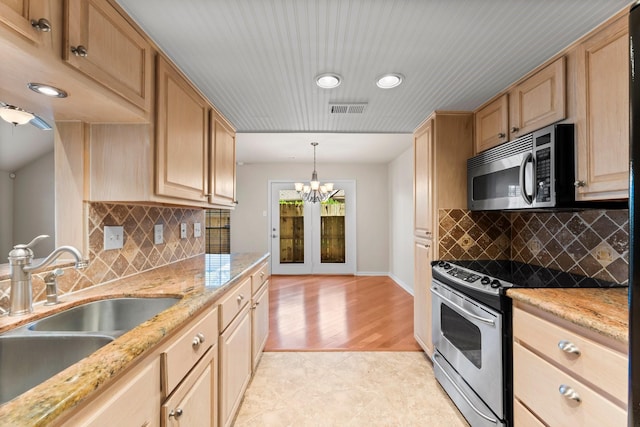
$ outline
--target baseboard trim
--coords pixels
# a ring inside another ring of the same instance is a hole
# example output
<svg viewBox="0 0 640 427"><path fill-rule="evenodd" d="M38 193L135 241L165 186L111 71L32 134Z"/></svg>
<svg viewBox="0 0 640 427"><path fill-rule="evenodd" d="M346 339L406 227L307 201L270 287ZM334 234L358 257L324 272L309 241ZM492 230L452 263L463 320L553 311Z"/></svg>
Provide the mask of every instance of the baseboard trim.
<svg viewBox="0 0 640 427"><path fill-rule="evenodd" d="M413 296L414 296L413 288L405 283L400 279L398 277L391 273L389 273L388 276L389 277L409 294Z"/></svg>

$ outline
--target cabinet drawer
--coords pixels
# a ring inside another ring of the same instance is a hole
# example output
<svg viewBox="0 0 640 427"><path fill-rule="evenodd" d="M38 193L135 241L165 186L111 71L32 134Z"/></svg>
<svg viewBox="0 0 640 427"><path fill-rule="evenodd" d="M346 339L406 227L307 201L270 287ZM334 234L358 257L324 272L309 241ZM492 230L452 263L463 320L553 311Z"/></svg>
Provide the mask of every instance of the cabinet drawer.
<svg viewBox="0 0 640 427"><path fill-rule="evenodd" d="M220 315L220 332L224 331L230 323L247 303L249 303L251 296L251 277L248 277L233 288L221 299L219 305Z"/></svg>
<svg viewBox="0 0 640 427"><path fill-rule="evenodd" d="M258 291L269 276L268 263L265 262L260 266L258 270L251 275L251 289L252 295L255 295L257 291Z"/></svg>
<svg viewBox="0 0 640 427"><path fill-rule="evenodd" d="M623 403L627 402L627 356L572 331L519 309L513 309L513 332L514 338L539 352L563 368L619 399ZM564 344L568 347L573 346L580 354L575 354L559 349Z"/></svg>
<svg viewBox="0 0 640 427"><path fill-rule="evenodd" d="M514 411L513 418L514 426L521 427L544 427L544 424L539 420L525 407L521 404L519 400L514 399Z"/></svg>
<svg viewBox="0 0 640 427"><path fill-rule="evenodd" d="M218 319L217 308L214 307L201 316L194 324L183 332L179 333L179 338L167 347L161 354L163 390L165 396L168 396L171 392L180 382L189 371L206 352L212 346L217 343L218 331Z"/></svg>
<svg viewBox="0 0 640 427"><path fill-rule="evenodd" d="M514 364L513 368L514 376L514 396L521 401L543 420L546 424L556 426L624 426L627 422L627 416L626 411L597 393L579 381L534 354L517 343L513 347ZM580 398L579 402L570 399L562 395L559 390L562 385L567 386L574 390Z"/></svg>

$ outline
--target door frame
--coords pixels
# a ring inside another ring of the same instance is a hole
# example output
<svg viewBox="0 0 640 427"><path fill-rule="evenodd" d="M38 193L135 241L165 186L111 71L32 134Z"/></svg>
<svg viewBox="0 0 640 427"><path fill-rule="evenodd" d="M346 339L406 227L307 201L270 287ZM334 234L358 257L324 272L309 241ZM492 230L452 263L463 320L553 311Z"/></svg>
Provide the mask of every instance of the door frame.
<svg viewBox="0 0 640 427"><path fill-rule="evenodd" d="M311 206L305 203L305 213L311 220L311 227L309 232L305 231L305 263L287 265L287 269L284 272L279 263L279 254L273 250L273 212L273 191L274 185L286 185L292 188L296 180L269 180L268 189L268 234L269 246L272 256L270 257L272 274L338 274L355 275L357 264L356 201L356 180L324 180L333 183L335 188L345 189L345 263L320 263L320 250L314 250L313 243L319 240L320 233L319 226L314 226L320 222L320 213L318 209L311 213Z"/></svg>

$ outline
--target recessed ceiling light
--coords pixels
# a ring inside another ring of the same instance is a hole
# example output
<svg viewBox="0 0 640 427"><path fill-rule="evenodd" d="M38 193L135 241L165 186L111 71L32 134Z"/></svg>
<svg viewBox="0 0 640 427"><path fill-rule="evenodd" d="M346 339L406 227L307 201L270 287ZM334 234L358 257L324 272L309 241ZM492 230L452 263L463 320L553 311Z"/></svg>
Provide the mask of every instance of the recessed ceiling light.
<svg viewBox="0 0 640 427"><path fill-rule="evenodd" d="M379 77L376 82L377 86L383 89L388 89L393 88L398 86L402 83L403 79L403 75L396 73L388 73L390 74L385 74Z"/></svg>
<svg viewBox="0 0 640 427"><path fill-rule="evenodd" d="M49 85L37 83L28 83L28 88L36 92L47 96L61 98L65 98L68 96L67 92L61 89Z"/></svg>
<svg viewBox="0 0 640 427"><path fill-rule="evenodd" d="M341 77L339 75L332 73L319 74L321 75L316 76L316 83L319 87L323 88L328 89L334 88L340 85L341 81Z"/></svg>

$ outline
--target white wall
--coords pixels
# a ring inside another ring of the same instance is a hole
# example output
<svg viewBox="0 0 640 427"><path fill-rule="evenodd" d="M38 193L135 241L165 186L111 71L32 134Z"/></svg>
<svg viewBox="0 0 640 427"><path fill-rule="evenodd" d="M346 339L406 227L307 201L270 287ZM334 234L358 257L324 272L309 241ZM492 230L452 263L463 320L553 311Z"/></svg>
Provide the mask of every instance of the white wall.
<svg viewBox="0 0 640 427"><path fill-rule="evenodd" d="M413 295L414 269L413 244L413 148L410 148L400 155L388 165L389 209L389 274L395 281Z"/></svg>
<svg viewBox="0 0 640 427"><path fill-rule="evenodd" d="M356 270L358 274L375 274L386 275L389 271L389 223L388 164L329 164L319 163L317 167L320 182L344 179L352 179L356 181L357 216L356 221L357 261ZM269 180L277 180L306 181L310 180L313 164L274 163L238 165L237 170L237 199L239 203L231 214L231 252L263 252L270 251L268 215L269 203L268 198Z"/></svg>
<svg viewBox="0 0 640 427"><path fill-rule="evenodd" d="M52 237L43 241L33 248L34 256L38 258L48 255L55 247L55 214L54 209L55 191L53 178L54 174L54 151L48 153L15 172L14 186L13 221L14 243L29 243L36 235L46 234Z"/></svg>
<svg viewBox="0 0 640 427"><path fill-rule="evenodd" d="M3 258L0 264L5 263L6 261L6 255L8 255L13 246L13 179L10 178L10 172L4 171L0 171L0 254Z"/></svg>

